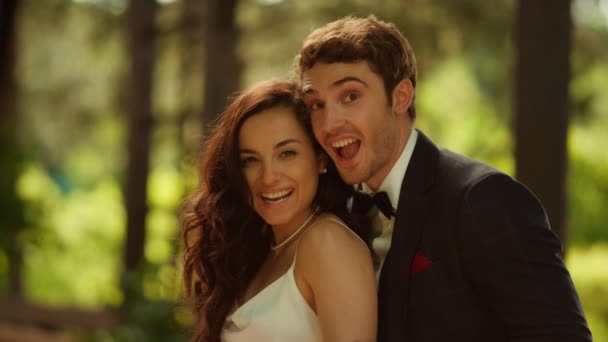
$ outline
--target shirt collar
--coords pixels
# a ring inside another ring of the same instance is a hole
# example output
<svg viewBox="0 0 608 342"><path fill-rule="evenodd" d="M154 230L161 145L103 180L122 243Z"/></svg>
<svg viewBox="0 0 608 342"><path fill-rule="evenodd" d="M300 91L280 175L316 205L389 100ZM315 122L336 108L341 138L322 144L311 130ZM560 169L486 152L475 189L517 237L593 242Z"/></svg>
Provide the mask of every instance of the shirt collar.
<svg viewBox="0 0 608 342"><path fill-rule="evenodd" d="M407 142L399 158L393 167L380 186L378 192L383 191L387 193L394 209L398 208L398 204L401 187L404 177L415 147L418 135L417 131L413 127ZM365 183L362 183L362 191L366 193L371 193L375 192Z"/></svg>

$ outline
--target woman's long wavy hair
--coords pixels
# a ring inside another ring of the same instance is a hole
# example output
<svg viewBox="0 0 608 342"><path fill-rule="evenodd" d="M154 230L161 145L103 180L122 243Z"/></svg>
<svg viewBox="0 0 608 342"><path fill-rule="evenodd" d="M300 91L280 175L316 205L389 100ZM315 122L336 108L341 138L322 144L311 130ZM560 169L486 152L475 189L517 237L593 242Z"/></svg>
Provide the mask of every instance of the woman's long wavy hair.
<svg viewBox="0 0 608 342"><path fill-rule="evenodd" d="M318 153L324 153L314 138L308 114L298 94L297 86L294 82L276 80L259 83L235 96L215 124L204 144L200 156L199 170L200 174L200 188L186 200L182 214L183 239L185 246L183 278L187 297L191 300L196 319L193 335L193 341L219 341L225 320L237 301L241 299L250 282L269 253L273 238L271 229L263 229L264 221L253 209L251 196L241 166L239 154L239 131L244 122L252 115L271 108L284 107L292 110L298 121L305 130ZM328 158L328 172L320 176L318 189L313 202L323 210L332 212L343 220L365 241L369 241L369 223L364 216L355 217L347 211L347 199L352 196L353 188L342 181L335 167Z"/></svg>

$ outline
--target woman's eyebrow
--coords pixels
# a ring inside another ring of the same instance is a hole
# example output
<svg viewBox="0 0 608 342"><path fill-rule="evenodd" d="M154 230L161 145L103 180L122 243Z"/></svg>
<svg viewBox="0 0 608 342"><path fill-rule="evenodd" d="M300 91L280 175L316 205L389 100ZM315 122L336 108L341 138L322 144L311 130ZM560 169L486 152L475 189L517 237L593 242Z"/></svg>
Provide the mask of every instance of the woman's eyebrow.
<svg viewBox="0 0 608 342"><path fill-rule="evenodd" d="M294 138L291 138L284 140L280 142L275 145L275 149L277 149L291 143L303 143L299 140Z"/></svg>
<svg viewBox="0 0 608 342"><path fill-rule="evenodd" d="M277 149L289 144L293 143L302 144L302 141L299 140L294 138L290 138L279 142L275 144L274 149ZM242 148L238 150L240 154L257 154L258 152L252 149L246 148Z"/></svg>

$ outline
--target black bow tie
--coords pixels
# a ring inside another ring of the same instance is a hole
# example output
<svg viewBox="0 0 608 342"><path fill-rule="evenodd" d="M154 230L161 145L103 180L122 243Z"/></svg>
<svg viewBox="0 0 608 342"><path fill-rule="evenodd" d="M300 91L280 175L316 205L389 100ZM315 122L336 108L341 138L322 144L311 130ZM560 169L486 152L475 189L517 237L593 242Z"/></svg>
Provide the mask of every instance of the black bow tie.
<svg viewBox="0 0 608 342"><path fill-rule="evenodd" d="M362 212L368 212L375 205L381 213L388 219L395 216L395 211L393 208L388 195L386 192L377 192L373 194L369 194L360 192L356 192L356 194L354 197L354 202L356 209Z"/></svg>

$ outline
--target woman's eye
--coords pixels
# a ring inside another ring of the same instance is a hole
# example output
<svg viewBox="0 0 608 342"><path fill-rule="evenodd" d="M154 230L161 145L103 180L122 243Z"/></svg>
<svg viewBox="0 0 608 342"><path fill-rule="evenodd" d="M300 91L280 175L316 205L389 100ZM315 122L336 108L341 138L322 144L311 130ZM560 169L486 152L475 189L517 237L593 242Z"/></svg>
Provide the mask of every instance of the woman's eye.
<svg viewBox="0 0 608 342"><path fill-rule="evenodd" d="M281 158L287 158L293 156L297 154L295 151L289 150L287 151L283 151L280 155Z"/></svg>
<svg viewBox="0 0 608 342"><path fill-rule="evenodd" d="M358 99L359 97L360 96L356 93L348 93L345 98L345 102L352 102Z"/></svg>
<svg viewBox="0 0 608 342"><path fill-rule="evenodd" d="M246 167L250 165L256 161L257 160L253 157L246 157L241 159L241 165L244 167Z"/></svg>

